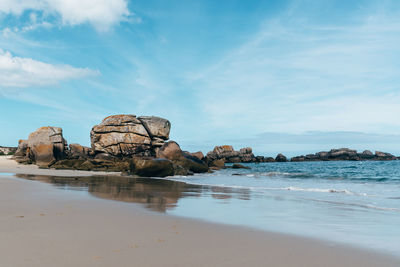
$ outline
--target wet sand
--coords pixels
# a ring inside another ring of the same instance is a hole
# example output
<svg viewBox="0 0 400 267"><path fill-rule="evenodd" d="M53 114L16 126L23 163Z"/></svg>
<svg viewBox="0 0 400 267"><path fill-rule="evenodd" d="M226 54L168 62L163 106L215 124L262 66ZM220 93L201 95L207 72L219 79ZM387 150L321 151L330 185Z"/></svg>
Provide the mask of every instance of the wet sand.
<svg viewBox="0 0 400 267"><path fill-rule="evenodd" d="M68 170L42 169L35 165L29 164L31 165L18 164L16 161L12 160L12 156L0 156L0 173L14 173L23 174L40 175L63 176L80 176L103 175L120 175L120 172L108 172L90 171Z"/></svg>
<svg viewBox="0 0 400 267"><path fill-rule="evenodd" d="M0 266L400 266L400 260L382 254L327 242L287 235L264 232L251 229L221 225L170 216L149 211L137 204L87 197L86 195L58 189L50 184L27 180L0 174ZM5 167L4 159L0 159L0 172L13 172ZM47 170L51 175L60 174L58 170ZM25 166L18 166L26 171Z"/></svg>

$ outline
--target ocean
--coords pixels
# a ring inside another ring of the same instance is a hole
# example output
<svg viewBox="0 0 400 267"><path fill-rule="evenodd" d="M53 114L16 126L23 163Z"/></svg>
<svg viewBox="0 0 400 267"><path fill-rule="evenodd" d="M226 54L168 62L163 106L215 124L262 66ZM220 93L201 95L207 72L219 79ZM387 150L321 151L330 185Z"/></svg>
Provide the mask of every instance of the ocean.
<svg viewBox="0 0 400 267"><path fill-rule="evenodd" d="M400 161L337 161L335 162L300 162L244 164L252 169L225 169L211 173L188 176L179 176L159 179L151 178L131 178L107 176L68 178L25 175L17 175L17 177L33 180L39 180L53 184L60 188L89 196L127 202L140 203L150 210L185 217L226 224L238 225L246 227L327 240L334 245L338 242L372 249L396 255L400 255Z"/></svg>
<svg viewBox="0 0 400 267"><path fill-rule="evenodd" d="M266 230L329 240L335 242L340 242L379 250L399 255L400 251L400 161L337 161L335 162L301 162L246 164L252 169L225 169L211 174L172 178L172 180L205 186L210 190L204 190L201 198L195 196L184 198L169 213L176 215L209 220L216 222L246 226Z"/></svg>

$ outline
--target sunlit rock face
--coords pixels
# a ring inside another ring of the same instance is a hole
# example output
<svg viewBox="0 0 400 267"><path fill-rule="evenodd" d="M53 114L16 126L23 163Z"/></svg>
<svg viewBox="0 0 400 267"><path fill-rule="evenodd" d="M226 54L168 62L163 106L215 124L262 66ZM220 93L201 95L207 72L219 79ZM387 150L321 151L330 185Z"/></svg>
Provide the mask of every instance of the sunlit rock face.
<svg viewBox="0 0 400 267"><path fill-rule="evenodd" d="M154 156L156 148L162 146L167 139L168 141L171 125L168 120L162 118L151 116L137 117L134 115L114 115L105 118L99 125L95 125L91 131L91 146L95 154L100 154L105 153L113 156L124 157L128 157L133 155L140 156Z"/></svg>
<svg viewBox="0 0 400 267"><path fill-rule="evenodd" d="M46 127L42 127L33 132L29 135L28 140L20 140L18 148L16 152L16 156L20 159L21 162L28 162L30 161L38 165L43 167L48 166L60 159L63 159L65 156L65 152L67 148L67 141L63 138L62 129L58 127L52 127L48 126Z"/></svg>

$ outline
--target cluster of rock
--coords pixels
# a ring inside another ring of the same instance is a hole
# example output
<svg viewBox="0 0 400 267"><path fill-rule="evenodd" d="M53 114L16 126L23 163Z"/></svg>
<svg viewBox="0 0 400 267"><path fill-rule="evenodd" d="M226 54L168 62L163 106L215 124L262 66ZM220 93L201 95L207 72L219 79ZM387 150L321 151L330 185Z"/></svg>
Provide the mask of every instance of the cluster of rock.
<svg viewBox="0 0 400 267"><path fill-rule="evenodd" d="M17 147L6 147L0 146L0 155L13 155L17 149Z"/></svg>
<svg viewBox="0 0 400 267"><path fill-rule="evenodd" d="M19 163L35 164L43 168L49 168L106 171L126 172L140 176L155 176L186 175L209 171L208 167L201 152L191 153L182 151L177 143L173 141L168 141L171 125L168 120L157 117L137 117L133 115L114 115L106 118L98 125L93 126L90 134L91 140L91 147L85 147L78 144L72 144L68 145L62 134L62 129L57 127L42 127L30 134L27 140L20 140L19 145L14 157Z"/></svg>
<svg viewBox="0 0 400 267"><path fill-rule="evenodd" d="M220 167L227 163L240 163L269 162L273 162L276 160L270 157L256 156L253 153L251 147L242 148L238 151L235 151L233 147L229 145L225 145L223 146L217 146L211 151L207 153L206 158L206 162L211 166L216 167Z"/></svg>
<svg viewBox="0 0 400 267"><path fill-rule="evenodd" d="M230 168L249 168L238 163L281 162L289 161L284 155L278 154L276 158L259 156L254 155L251 148L245 147L236 152L232 146L217 146L205 156L200 152L191 153L182 150L176 142L168 140L171 127L170 121L162 118L151 116L136 117L135 115L114 115L105 118L100 124L94 126L90 133L91 147L87 147L76 144L68 144L63 135L62 129L58 127L42 127L30 134L27 140L20 140L14 155L14 159L21 163L35 164L43 168L69 169L124 172L135 175L148 177L153 176L162 177L176 175L190 175L194 173L203 173L215 169L227 168L225 163L234 163ZM361 153L347 148L343 148L304 156L293 157L290 161L318 161L341 160L393 160L398 158L388 153L365 151ZM13 149L5 151L9 153Z"/></svg>
<svg viewBox="0 0 400 267"><path fill-rule="evenodd" d="M362 153L358 153L357 150L353 150L348 148L341 148L339 149L333 149L329 151L324 151L313 154L298 156L291 158L291 162L312 161L343 161L341 160L349 161L353 161L372 160L379 161L396 160L397 157L389 153L377 151L374 153L368 150L363 151Z"/></svg>

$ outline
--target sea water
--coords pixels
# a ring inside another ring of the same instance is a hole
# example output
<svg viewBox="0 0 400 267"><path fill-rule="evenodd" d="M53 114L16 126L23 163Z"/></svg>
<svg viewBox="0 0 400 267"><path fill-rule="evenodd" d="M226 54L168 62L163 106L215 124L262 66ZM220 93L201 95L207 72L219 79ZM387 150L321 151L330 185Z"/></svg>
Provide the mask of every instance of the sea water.
<svg viewBox="0 0 400 267"><path fill-rule="evenodd" d="M201 197L196 196L181 198L176 206L167 212L177 215L209 220L216 222L247 226L265 230L287 233L347 243L384 251L400 255L400 161L362 161L358 162L348 161L338 161L334 162L299 162L247 164L251 169L225 169L214 173L183 177L174 177L173 180L205 186L210 190L204 190Z"/></svg>

